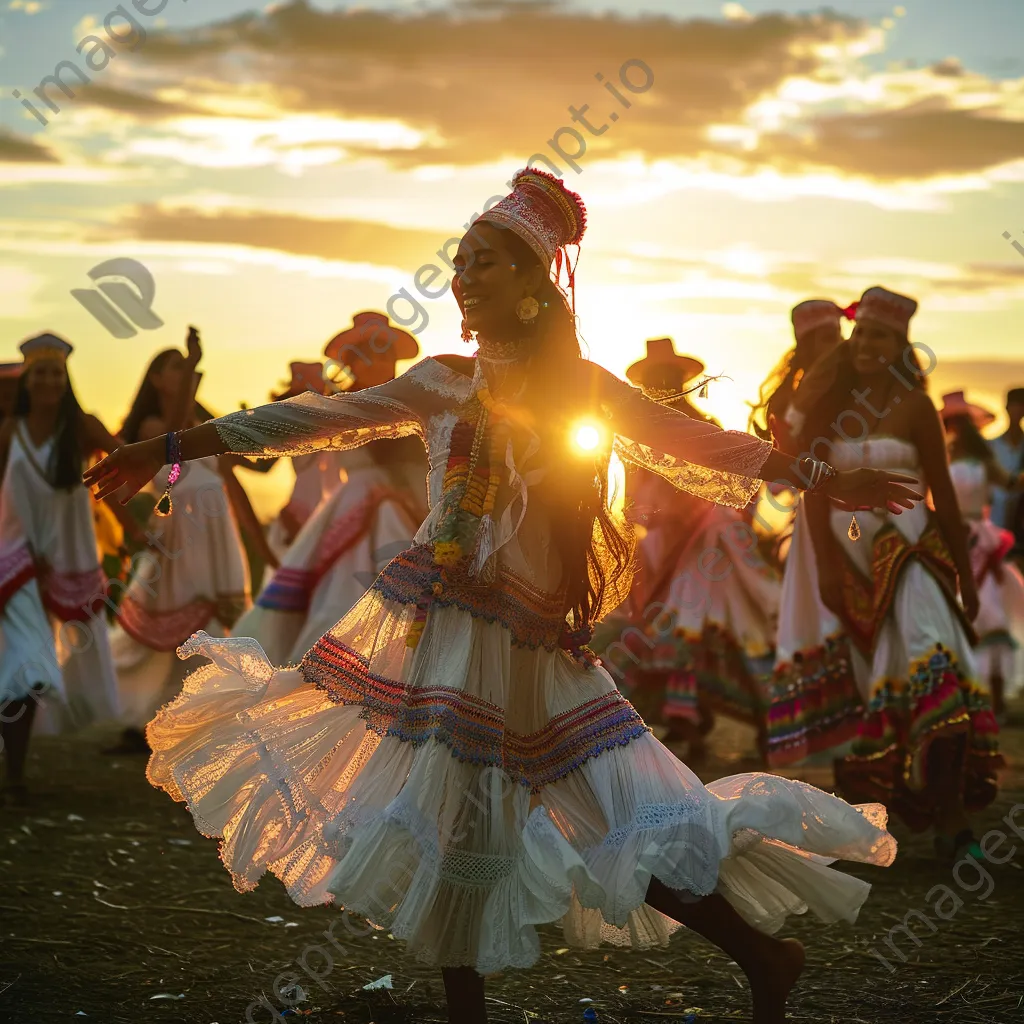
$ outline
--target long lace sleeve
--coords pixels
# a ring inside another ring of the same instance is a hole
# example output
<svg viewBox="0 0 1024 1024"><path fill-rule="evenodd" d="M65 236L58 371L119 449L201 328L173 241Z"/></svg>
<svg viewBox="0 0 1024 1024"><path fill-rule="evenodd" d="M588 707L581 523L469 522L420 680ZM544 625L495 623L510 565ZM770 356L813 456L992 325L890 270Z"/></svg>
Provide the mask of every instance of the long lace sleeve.
<svg viewBox="0 0 1024 1024"><path fill-rule="evenodd" d="M746 506L761 486L760 472L773 446L770 442L739 431L726 431L715 425L693 419L680 412L647 399L640 391L607 374L604 390L604 405L612 421L616 435L614 448L622 460L654 472L678 488L715 503L740 508Z"/></svg>
<svg viewBox="0 0 1024 1024"><path fill-rule="evenodd" d="M252 409L229 414L214 421L219 436L230 452L249 455L294 456L325 449L342 450L354 448L377 439L424 435L425 422L456 397L457 375L433 359L425 359L397 378L385 384L355 392L326 397L311 392Z"/></svg>

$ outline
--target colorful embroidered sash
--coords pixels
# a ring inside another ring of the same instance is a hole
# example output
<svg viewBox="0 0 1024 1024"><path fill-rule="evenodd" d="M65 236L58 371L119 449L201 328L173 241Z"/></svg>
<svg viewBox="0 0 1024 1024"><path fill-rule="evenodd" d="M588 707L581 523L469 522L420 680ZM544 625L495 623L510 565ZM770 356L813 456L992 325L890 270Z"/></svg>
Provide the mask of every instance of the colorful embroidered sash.
<svg viewBox="0 0 1024 1024"><path fill-rule="evenodd" d="M844 605L840 617L848 635L862 652L870 656L882 625L891 608L901 573L913 558L918 560L938 582L951 608L960 621L971 642L975 642L974 632L957 599L957 576L954 562L936 522L931 518L919 540L912 544L891 522L879 530L874 539L871 579L865 577L844 552L842 567Z"/></svg>

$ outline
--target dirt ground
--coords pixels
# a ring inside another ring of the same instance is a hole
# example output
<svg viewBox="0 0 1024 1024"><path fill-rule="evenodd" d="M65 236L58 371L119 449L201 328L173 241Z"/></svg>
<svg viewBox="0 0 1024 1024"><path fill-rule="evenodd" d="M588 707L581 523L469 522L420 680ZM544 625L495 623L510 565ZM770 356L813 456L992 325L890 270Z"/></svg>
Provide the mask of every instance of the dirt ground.
<svg viewBox="0 0 1024 1024"><path fill-rule="evenodd" d="M439 975L408 958L388 934L335 927L348 954L329 967L321 954L306 953L307 975L295 963L310 946L331 949L322 933L339 919L336 909L294 907L276 880L267 877L254 893L238 895L218 859L215 841L200 838L184 809L147 785L142 758L108 758L97 753L109 734L38 739L30 759L35 804L26 812L0 808L0 1021L86 1020L115 1024L144 1021L231 1024L291 1019L352 1024L445 1021ZM998 855L1016 852L1004 866L985 865L990 881L936 864L927 838L912 837L895 822L901 852L891 869L850 868L875 886L857 924L822 927L812 919L795 918L785 930L808 946L808 966L790 1005L793 1022L864 1024L893 1021L970 1024L1024 1020L1024 841L1004 844ZM630 954L610 949L582 954L564 948L558 928L545 928L541 961L531 970L507 972L487 982L491 1021L496 1022L693 1022L750 1020L748 991L737 967L692 933L678 933L667 949ZM1017 838L1001 820L1024 796L1024 727L1007 727L1002 743L1010 762L999 803L976 823ZM930 910L926 893L944 883L963 901L947 919L914 926L920 944L898 934L898 955L884 940L911 910ZM753 736L724 724L712 738L719 749L750 750ZM307 997L285 1015L273 985L284 987L297 980ZM738 756L710 764L705 780L750 769ZM828 788L829 770L806 770L796 776ZM363 986L389 974L393 988L367 991ZM1024 705L1017 705L1015 720L1024 723Z"/></svg>

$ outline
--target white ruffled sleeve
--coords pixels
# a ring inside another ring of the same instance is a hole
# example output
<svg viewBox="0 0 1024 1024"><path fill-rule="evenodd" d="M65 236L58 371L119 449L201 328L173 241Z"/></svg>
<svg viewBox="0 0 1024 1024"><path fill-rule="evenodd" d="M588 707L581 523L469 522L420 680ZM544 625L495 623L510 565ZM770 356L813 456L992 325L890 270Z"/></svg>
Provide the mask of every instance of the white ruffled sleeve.
<svg viewBox="0 0 1024 1024"><path fill-rule="evenodd" d="M694 419L676 410L648 399L638 390L607 374L604 391L604 405L615 430L615 450L622 460L656 473L680 489L717 504L740 508L745 507L763 485L760 476L765 460L773 449L772 443L743 432L725 430L715 425Z"/></svg>
<svg viewBox="0 0 1024 1024"><path fill-rule="evenodd" d="M326 397L311 392L255 408L229 414L213 421L221 440L230 452L244 455L295 456L326 449L341 450L355 448L374 440L415 435L423 437L427 420L448 405L458 401L460 376L429 357L417 364L401 376L385 384L355 392Z"/></svg>

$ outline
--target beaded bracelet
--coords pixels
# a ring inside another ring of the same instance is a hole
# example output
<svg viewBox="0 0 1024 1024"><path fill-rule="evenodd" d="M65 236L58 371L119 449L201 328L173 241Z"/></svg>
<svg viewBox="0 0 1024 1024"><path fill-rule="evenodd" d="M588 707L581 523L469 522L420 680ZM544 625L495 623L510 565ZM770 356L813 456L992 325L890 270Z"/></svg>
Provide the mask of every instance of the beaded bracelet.
<svg viewBox="0 0 1024 1024"><path fill-rule="evenodd" d="M173 510L171 495L171 489L181 476L181 432L170 431L166 436L165 463L171 466L168 476L166 487L155 508L156 515L163 517L169 516Z"/></svg>

